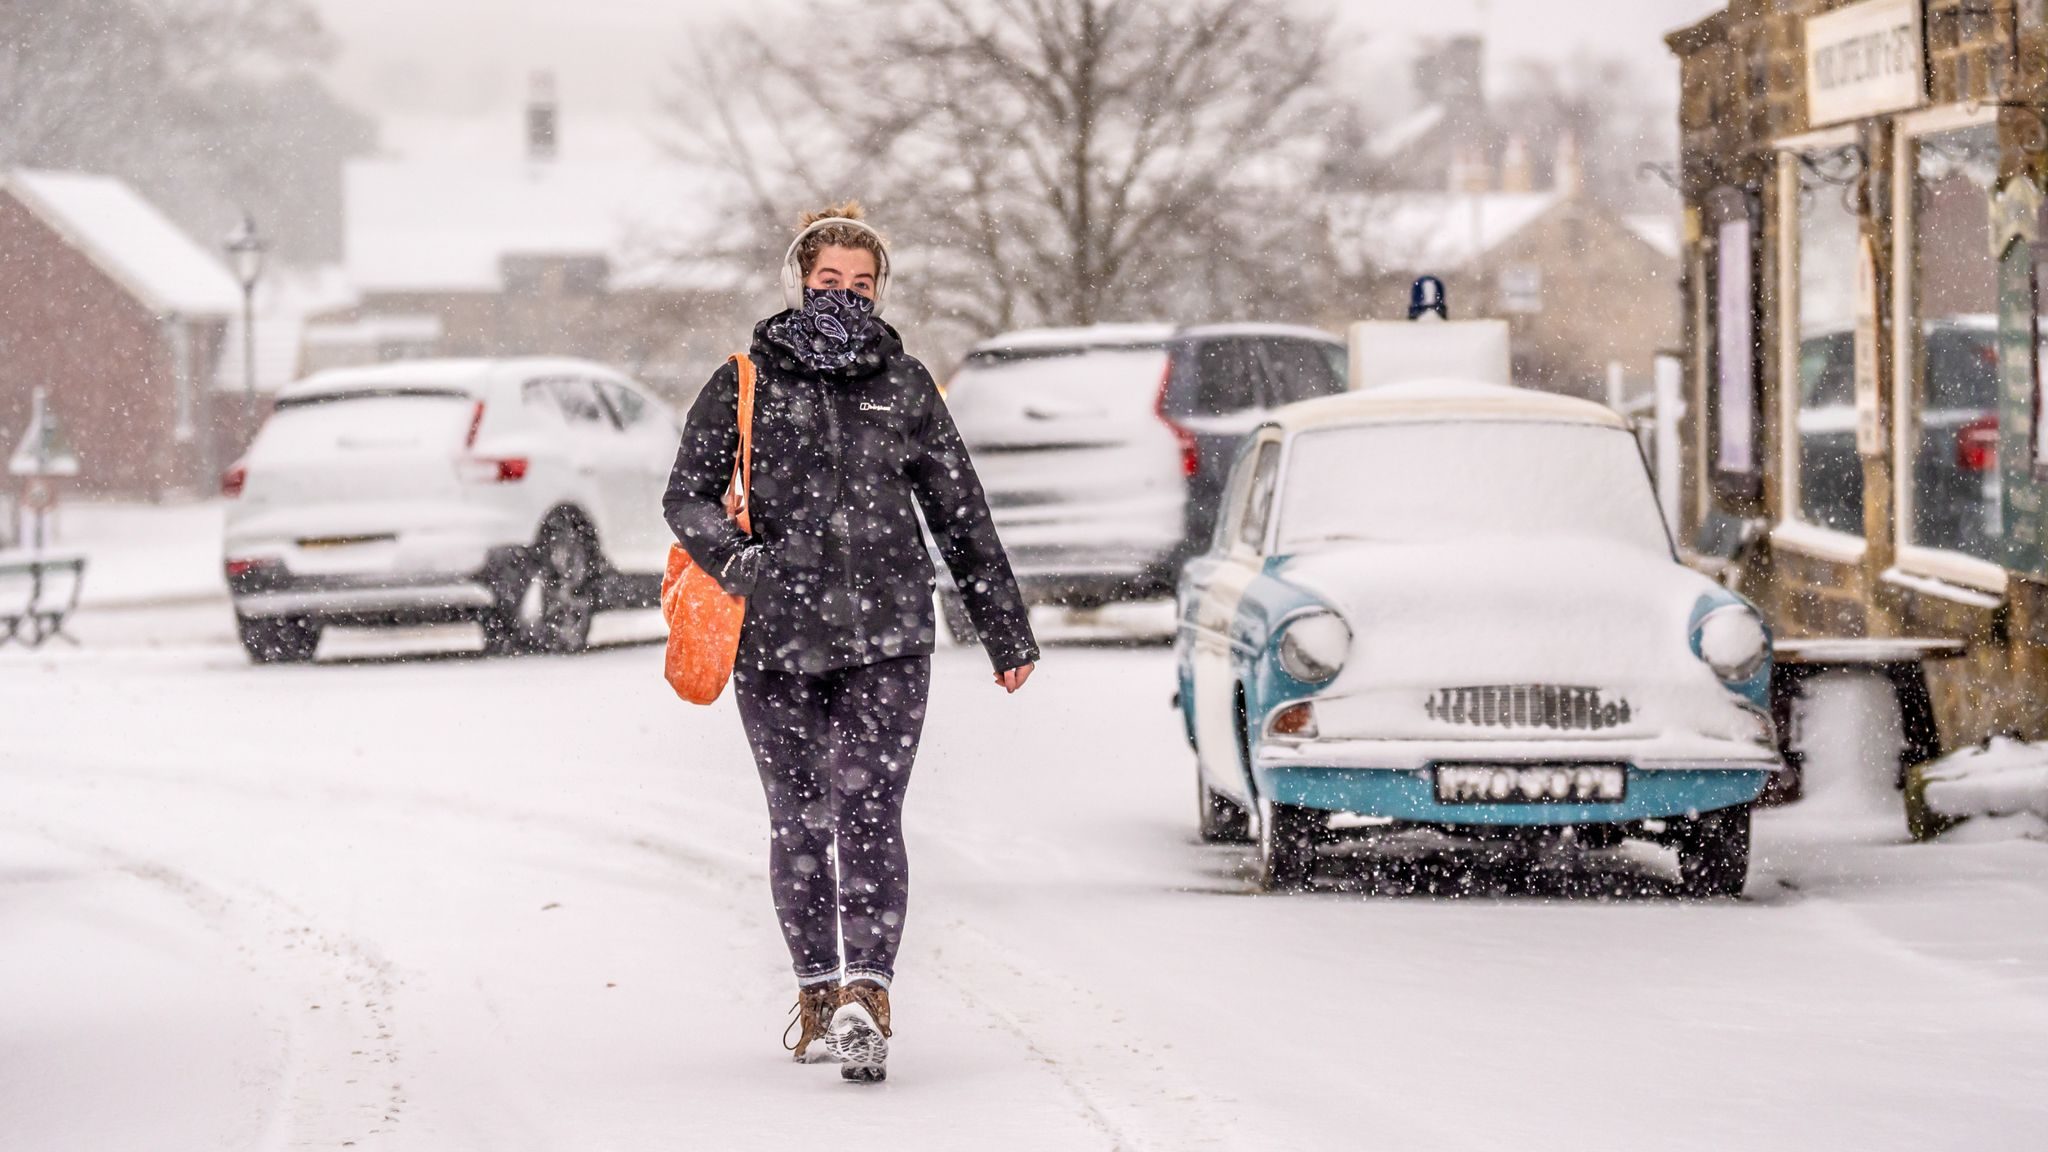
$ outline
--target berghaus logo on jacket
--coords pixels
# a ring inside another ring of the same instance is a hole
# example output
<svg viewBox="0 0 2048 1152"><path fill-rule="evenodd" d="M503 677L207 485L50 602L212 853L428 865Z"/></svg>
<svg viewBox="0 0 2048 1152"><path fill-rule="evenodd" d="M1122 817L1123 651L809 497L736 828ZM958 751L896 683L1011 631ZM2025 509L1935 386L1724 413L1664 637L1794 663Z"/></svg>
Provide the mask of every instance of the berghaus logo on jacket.
<svg viewBox="0 0 2048 1152"><path fill-rule="evenodd" d="M893 413L893 408L886 404L871 400L861 400L859 406L859 410L865 412L874 412Z"/></svg>

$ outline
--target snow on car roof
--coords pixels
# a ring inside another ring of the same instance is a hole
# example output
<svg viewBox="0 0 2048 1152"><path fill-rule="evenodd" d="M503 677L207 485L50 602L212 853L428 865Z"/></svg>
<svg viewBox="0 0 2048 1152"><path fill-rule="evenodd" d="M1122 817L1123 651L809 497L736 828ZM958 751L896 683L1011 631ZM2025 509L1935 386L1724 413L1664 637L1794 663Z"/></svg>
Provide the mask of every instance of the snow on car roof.
<svg viewBox="0 0 2048 1152"><path fill-rule="evenodd" d="M442 388L470 393L481 392L492 380L502 376L547 372L573 372L610 378L618 376L615 371L590 361L559 357L526 357L518 358L421 359L366 366L331 369L316 373L283 389L279 400L318 395L397 388Z"/></svg>
<svg viewBox="0 0 2048 1152"><path fill-rule="evenodd" d="M1325 330L1308 326L1277 323L1238 322L1200 325L1181 329L1174 334L1178 338L1238 337L1261 336L1288 337L1342 345L1344 339Z"/></svg>
<svg viewBox="0 0 2048 1152"><path fill-rule="evenodd" d="M1296 403L1276 411L1272 423L1290 433L1332 426L1383 423L1414 423L1465 420L1582 424L1627 429L1629 424L1612 410L1590 401L1515 387L1458 380L1433 380L1392 385Z"/></svg>
<svg viewBox="0 0 2048 1152"><path fill-rule="evenodd" d="M1053 348L1113 347L1159 344L1172 338L1178 329L1169 324L1098 324L1084 327L1024 329L992 337L975 345L971 352L1020 351Z"/></svg>

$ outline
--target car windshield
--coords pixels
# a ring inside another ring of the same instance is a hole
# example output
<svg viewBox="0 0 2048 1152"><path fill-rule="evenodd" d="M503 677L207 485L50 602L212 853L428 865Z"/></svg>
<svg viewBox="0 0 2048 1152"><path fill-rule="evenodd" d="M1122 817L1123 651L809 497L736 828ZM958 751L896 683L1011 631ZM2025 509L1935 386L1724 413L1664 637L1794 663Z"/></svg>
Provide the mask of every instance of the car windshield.
<svg viewBox="0 0 2048 1152"><path fill-rule="evenodd" d="M1584 538L1668 553L1670 544L1638 446L1630 433L1612 428L1571 424L1463 421L1336 428L1303 433L1294 439L1289 455L1279 530L1281 551L1293 552L1346 541L1432 543L1491 537Z"/></svg>

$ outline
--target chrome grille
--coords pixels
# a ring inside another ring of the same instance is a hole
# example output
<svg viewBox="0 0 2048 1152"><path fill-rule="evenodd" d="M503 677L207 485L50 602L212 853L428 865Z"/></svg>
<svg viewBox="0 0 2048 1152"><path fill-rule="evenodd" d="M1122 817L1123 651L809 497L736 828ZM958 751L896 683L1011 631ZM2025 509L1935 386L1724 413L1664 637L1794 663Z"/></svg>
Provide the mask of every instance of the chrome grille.
<svg viewBox="0 0 2048 1152"><path fill-rule="evenodd" d="M1533 684L1455 687L1439 689L1425 700L1424 710L1432 720L1453 725L1511 730L1601 731L1629 724L1633 714L1627 699L1590 687Z"/></svg>

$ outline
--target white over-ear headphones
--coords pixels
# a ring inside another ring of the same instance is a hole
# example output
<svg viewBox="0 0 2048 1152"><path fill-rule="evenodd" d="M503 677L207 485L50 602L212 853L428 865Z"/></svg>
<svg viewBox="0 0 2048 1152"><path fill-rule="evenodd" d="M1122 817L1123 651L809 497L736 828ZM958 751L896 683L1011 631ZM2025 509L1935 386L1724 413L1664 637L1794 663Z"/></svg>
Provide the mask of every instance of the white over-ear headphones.
<svg viewBox="0 0 2048 1152"><path fill-rule="evenodd" d="M874 238L880 251L875 289L873 296L876 316L881 314L890 274L890 263L886 244L879 232L863 222L843 217L827 217L814 222L799 233L787 250L781 275L785 305L792 310L803 307L803 276L797 252L805 239L821 229L833 226L849 226L865 232Z"/></svg>

